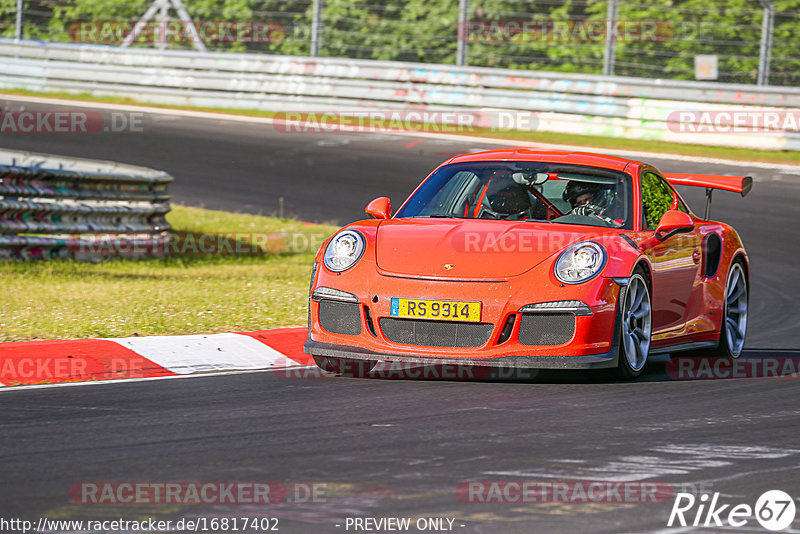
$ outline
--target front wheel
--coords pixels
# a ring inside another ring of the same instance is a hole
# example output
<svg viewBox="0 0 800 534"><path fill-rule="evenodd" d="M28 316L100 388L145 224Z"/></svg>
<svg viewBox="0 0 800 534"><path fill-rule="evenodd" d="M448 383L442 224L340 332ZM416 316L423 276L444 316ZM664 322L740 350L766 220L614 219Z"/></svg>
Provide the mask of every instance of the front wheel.
<svg viewBox="0 0 800 534"><path fill-rule="evenodd" d="M741 262L738 260L732 264L728 276L725 293L724 313L717 352L718 357L737 358L742 354L746 333L748 314L748 282Z"/></svg>
<svg viewBox="0 0 800 534"><path fill-rule="evenodd" d="M643 371L648 357L651 339L652 326L651 297L646 273L641 269L637 267L630 279L624 294L621 313L621 325L619 353L617 370L620 377L630 380L639 376Z"/></svg>
<svg viewBox="0 0 800 534"><path fill-rule="evenodd" d="M316 365L324 371L347 377L366 377L375 366L378 361L318 356L313 356Z"/></svg>

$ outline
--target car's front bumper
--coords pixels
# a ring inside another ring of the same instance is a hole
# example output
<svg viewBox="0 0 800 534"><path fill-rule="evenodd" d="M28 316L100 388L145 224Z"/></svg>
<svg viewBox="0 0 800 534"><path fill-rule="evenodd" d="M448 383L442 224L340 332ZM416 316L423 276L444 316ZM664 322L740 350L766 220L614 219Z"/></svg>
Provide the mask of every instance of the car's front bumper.
<svg viewBox="0 0 800 534"><path fill-rule="evenodd" d="M438 357L376 352L363 348L321 343L309 340L304 344L304 352L318 356L371 360L396 361L429 365L434 364L469 366L479 367L483 366L515 368L556 369L594 369L611 368L617 366L617 356L616 343L607 353L584 356L511 356L479 359Z"/></svg>
<svg viewBox="0 0 800 534"><path fill-rule="evenodd" d="M309 338L304 347L305 352L317 356L406 362L516 368L584 369L613 367L617 365L620 325L618 304L624 291L625 279L598 276L584 284L565 286L543 277L491 282L465 282L459 283L370 275L353 280L323 272L313 280L312 292L321 286L347 292L353 300L350 305L357 315L348 325L353 331L336 333L325 327L321 318L321 301L310 301ZM491 325L491 333L479 345L439 346L400 343L385 330L382 320L390 319L389 296L420 298L435 298L454 301L478 300L483 303L482 321ZM591 315L575 314L573 333L552 344L523 343L521 336L523 318L538 315L522 313L521 309L527 304L553 301L579 301L591 309ZM515 318L513 329L507 340L502 340L504 323L512 314Z"/></svg>

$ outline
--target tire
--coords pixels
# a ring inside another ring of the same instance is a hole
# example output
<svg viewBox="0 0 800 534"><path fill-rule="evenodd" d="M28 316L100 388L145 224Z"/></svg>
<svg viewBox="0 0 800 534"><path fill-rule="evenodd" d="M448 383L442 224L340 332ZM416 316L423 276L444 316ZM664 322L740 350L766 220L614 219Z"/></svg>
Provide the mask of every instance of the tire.
<svg viewBox="0 0 800 534"><path fill-rule="evenodd" d="M748 318L749 304L749 287L743 263L739 258L732 263L728 275L725 288L725 300L723 308L723 319L716 356L730 358L737 358L741 356L745 341Z"/></svg>
<svg viewBox="0 0 800 534"><path fill-rule="evenodd" d="M378 361L318 356L314 355L313 357L317 366L326 372L333 373L347 377L367 377Z"/></svg>
<svg viewBox="0 0 800 534"><path fill-rule="evenodd" d="M634 271L624 292L621 304L620 323L617 376L626 380L633 380L642 374L648 358L652 332L652 312L649 279L646 272L638 266Z"/></svg>

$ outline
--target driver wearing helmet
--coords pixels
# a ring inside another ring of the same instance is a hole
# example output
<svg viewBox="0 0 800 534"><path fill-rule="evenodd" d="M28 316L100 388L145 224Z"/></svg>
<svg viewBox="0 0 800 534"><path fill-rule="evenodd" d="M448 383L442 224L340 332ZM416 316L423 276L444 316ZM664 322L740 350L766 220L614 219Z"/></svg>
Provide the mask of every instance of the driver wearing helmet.
<svg viewBox="0 0 800 534"><path fill-rule="evenodd" d="M608 215L609 209L613 203L614 197L614 187L596 183L570 180L564 190L562 196L563 200L569 203L572 208L568 214L586 216L595 216L614 226L619 226L619 223L611 219Z"/></svg>

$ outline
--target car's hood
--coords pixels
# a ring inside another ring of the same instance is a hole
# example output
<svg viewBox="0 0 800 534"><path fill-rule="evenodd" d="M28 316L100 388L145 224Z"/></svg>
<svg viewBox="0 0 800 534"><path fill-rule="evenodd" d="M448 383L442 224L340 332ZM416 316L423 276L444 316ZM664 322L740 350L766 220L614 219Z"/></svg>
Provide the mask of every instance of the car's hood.
<svg viewBox="0 0 800 534"><path fill-rule="evenodd" d="M584 227L573 230L566 226L547 223L452 219L421 219L391 219L382 222L378 228L376 243L376 257L379 268L390 273L405 275L471 279L500 279L514 276L524 273L580 239L589 238L595 233L587 234Z"/></svg>

